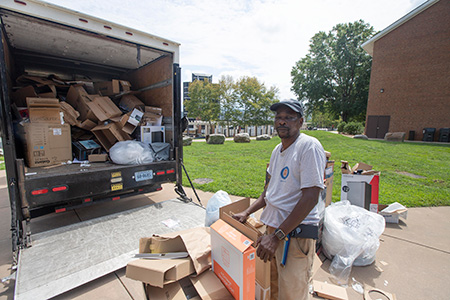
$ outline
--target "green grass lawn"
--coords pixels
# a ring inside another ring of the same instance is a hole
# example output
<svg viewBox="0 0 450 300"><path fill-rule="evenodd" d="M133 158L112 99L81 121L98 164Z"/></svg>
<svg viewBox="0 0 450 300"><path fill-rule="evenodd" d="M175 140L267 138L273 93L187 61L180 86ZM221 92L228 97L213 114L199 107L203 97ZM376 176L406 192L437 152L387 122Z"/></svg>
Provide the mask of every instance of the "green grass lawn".
<svg viewBox="0 0 450 300"><path fill-rule="evenodd" d="M331 152L331 159L336 161L334 169L333 201L340 201L341 171L340 173L341 160L348 160L351 166L359 162L363 162L373 166L375 170L381 171L380 180L380 204L389 204L395 201L409 207L450 205L450 145L427 143L389 142L378 140L364 140L354 139L328 132L320 131L309 131L305 133L319 139L326 150ZM263 190L266 166L269 162L271 153L274 147L281 141L276 137L269 141L257 141L253 140L249 143L236 143L227 140L224 145L210 145L203 142L195 142L190 146L184 148L184 163L191 179L208 178L214 181L206 184L194 184L195 188L205 191L215 192L222 189L232 195L257 198ZM183 183L187 187L189 183L184 174Z"/></svg>

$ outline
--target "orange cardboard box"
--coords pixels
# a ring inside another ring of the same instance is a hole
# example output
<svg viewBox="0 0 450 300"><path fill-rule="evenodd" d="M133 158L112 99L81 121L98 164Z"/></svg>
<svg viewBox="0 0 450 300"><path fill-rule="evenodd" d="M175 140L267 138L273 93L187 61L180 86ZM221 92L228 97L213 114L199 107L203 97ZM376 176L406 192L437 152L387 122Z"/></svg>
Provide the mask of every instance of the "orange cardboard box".
<svg viewBox="0 0 450 300"><path fill-rule="evenodd" d="M237 300L251 300L255 299L255 272L256 250L252 245L253 241L241 233L223 220L221 218L211 226L211 253L212 267L214 272L233 296Z"/></svg>

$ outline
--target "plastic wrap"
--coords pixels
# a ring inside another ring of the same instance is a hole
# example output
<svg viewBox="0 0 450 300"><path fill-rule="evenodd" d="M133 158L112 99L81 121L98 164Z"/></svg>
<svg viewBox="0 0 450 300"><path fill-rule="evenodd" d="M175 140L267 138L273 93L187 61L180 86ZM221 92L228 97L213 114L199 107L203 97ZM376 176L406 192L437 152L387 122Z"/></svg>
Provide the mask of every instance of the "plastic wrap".
<svg viewBox="0 0 450 300"><path fill-rule="evenodd" d="M214 194L209 200L207 204L206 211L205 223L205 227L209 227L210 226L219 219L220 215L219 216L219 211L220 207L227 205L231 203L231 200L227 192L220 190Z"/></svg>
<svg viewBox="0 0 450 300"><path fill-rule="evenodd" d="M119 164L130 165L128 164L137 165L144 164L153 162L155 160L154 156L154 152L150 149L149 145L141 142L135 141L121 141L115 144L109 151L110 158L114 163Z"/></svg>
<svg viewBox="0 0 450 300"><path fill-rule="evenodd" d="M325 254L328 258L333 259L330 268L330 272L336 280L338 284L346 285L353 265L358 266L363 266L371 264L375 259L375 254L379 247L379 238L384 231L385 227L385 222L382 216L355 205L351 205L349 201L345 200L329 205L325 210L324 225L322 240Z"/></svg>

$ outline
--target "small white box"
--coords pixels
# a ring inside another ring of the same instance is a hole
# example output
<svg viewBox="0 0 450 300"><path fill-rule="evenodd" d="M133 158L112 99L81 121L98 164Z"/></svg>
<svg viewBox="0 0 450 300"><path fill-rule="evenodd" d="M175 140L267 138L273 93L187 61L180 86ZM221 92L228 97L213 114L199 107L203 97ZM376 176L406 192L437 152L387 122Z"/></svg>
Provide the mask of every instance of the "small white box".
<svg viewBox="0 0 450 300"><path fill-rule="evenodd" d="M163 126L141 126L141 142L143 142L149 144L156 142L160 142L165 143L165 127Z"/></svg>

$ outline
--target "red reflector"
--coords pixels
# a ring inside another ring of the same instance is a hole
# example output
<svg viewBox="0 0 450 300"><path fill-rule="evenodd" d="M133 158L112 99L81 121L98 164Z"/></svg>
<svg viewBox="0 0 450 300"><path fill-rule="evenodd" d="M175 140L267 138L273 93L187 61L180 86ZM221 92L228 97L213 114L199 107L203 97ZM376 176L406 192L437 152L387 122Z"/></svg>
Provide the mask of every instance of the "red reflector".
<svg viewBox="0 0 450 300"><path fill-rule="evenodd" d="M141 192L145 189L138 189L138 192Z"/></svg>
<svg viewBox="0 0 450 300"><path fill-rule="evenodd" d="M90 202L93 200L91 198L88 198L84 199L85 204L86 202Z"/></svg>
<svg viewBox="0 0 450 300"><path fill-rule="evenodd" d="M155 190L160 191L164 188L160 187Z"/></svg>
<svg viewBox="0 0 450 300"><path fill-rule="evenodd" d="M125 32L126 34L132 36L134 34L130 32Z"/></svg>
<svg viewBox="0 0 450 300"><path fill-rule="evenodd" d="M14 2L22 5L27 5L27 3L23 1L15 0L14 1Z"/></svg>
<svg viewBox="0 0 450 300"><path fill-rule="evenodd" d="M175 173L175 170L173 169L168 170L166 172L167 174L171 174Z"/></svg>
<svg viewBox="0 0 450 300"><path fill-rule="evenodd" d="M30 193L34 196L48 193L50 191L46 188L42 189L34 190Z"/></svg>
<svg viewBox="0 0 450 300"><path fill-rule="evenodd" d="M66 208L59 208L61 209L56 209L55 211L56 213L65 212L66 210Z"/></svg>
<svg viewBox="0 0 450 300"><path fill-rule="evenodd" d="M165 173L165 171L159 171L155 174L158 175L164 175Z"/></svg>
<svg viewBox="0 0 450 300"><path fill-rule="evenodd" d="M53 193L54 192L63 191L67 190L67 186L58 186L60 187L56 187L52 188Z"/></svg>
<svg viewBox="0 0 450 300"><path fill-rule="evenodd" d="M163 45L168 46L169 44L165 42L163 42Z"/></svg>
<svg viewBox="0 0 450 300"><path fill-rule="evenodd" d="M104 28L107 29L112 30L112 27L105 25L104 24Z"/></svg>
<svg viewBox="0 0 450 300"><path fill-rule="evenodd" d="M119 197L113 197L112 199L113 201L118 200L121 198Z"/></svg>
<svg viewBox="0 0 450 300"><path fill-rule="evenodd" d="M79 21L84 23L88 23L89 22L85 19L79 18Z"/></svg>

